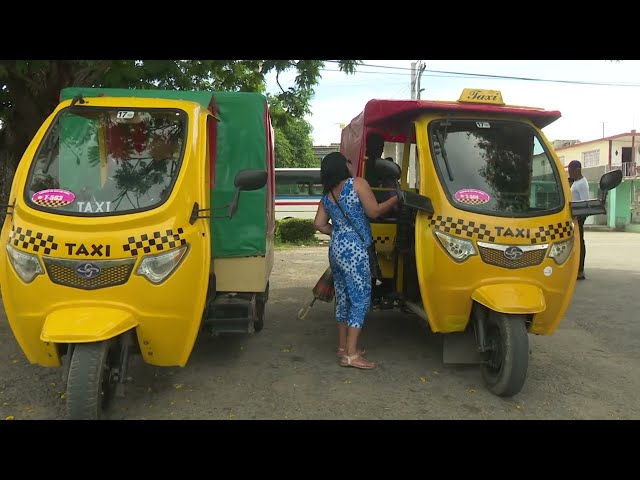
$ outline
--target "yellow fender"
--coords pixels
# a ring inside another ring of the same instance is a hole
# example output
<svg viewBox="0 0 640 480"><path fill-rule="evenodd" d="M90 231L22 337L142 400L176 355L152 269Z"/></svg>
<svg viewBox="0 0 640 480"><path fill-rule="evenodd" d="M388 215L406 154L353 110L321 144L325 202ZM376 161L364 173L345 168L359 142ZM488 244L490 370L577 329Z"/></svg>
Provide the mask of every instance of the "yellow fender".
<svg viewBox="0 0 640 480"><path fill-rule="evenodd" d="M43 342L64 343L85 343L103 341L117 336L133 328L137 327L138 323L132 314L126 311L114 308L96 307L81 307L79 308L69 308L57 310L47 316L40 337Z"/></svg>
<svg viewBox="0 0 640 480"><path fill-rule="evenodd" d="M520 284L504 283L500 284L485 285L475 290L472 295L472 299L481 304L494 311L509 314L533 314L543 312L546 308L546 304L544 295L541 289L537 286L526 284Z"/></svg>

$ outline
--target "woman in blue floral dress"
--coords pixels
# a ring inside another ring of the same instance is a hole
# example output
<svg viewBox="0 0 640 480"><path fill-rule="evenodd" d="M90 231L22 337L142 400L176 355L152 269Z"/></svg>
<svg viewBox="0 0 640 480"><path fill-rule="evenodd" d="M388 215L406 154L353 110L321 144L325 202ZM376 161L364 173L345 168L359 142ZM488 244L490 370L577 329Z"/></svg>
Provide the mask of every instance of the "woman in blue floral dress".
<svg viewBox="0 0 640 480"><path fill-rule="evenodd" d="M331 236L329 251L329 263L334 277L336 301L336 317L338 324L338 355L341 365L371 370L376 365L363 357L363 351L358 349L358 338L364 325L365 317L369 310L371 293L371 278L367 248L373 242L369 218L377 218L385 214L398 203L399 199L395 196L379 204L366 180L359 177L353 177L353 165L340 152L334 152L325 156L321 165L321 179L324 189L324 194L318 208L314 223L317 230ZM348 216L351 221L347 220L344 215Z"/></svg>

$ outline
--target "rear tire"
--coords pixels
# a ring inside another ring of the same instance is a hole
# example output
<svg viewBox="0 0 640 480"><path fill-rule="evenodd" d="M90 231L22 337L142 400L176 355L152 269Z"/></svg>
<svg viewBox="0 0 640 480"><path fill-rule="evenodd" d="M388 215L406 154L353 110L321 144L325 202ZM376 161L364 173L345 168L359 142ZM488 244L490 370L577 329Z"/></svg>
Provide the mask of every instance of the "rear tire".
<svg viewBox="0 0 640 480"><path fill-rule="evenodd" d="M265 292L256 296L256 319L254 322L254 330L256 333L261 331L264 327L265 314L266 308L266 304L269 298L269 282L267 282Z"/></svg>
<svg viewBox="0 0 640 480"><path fill-rule="evenodd" d="M264 327L265 314L266 306L264 301L256 301L256 319L254 322L254 330L256 333L261 331Z"/></svg>
<svg viewBox="0 0 640 480"><path fill-rule="evenodd" d="M73 420L101 420L109 407L114 396L116 383L112 378L112 359L120 357L114 349L115 341L104 341L100 342L76 344L71 359L67 383L67 418Z"/></svg>
<svg viewBox="0 0 640 480"><path fill-rule="evenodd" d="M526 316L500 313L489 310L487 317L486 326L486 341L487 351L481 368L483 378L489 390L496 395L502 397L510 397L520 392L525 382L528 368L529 349L528 334L525 323Z"/></svg>

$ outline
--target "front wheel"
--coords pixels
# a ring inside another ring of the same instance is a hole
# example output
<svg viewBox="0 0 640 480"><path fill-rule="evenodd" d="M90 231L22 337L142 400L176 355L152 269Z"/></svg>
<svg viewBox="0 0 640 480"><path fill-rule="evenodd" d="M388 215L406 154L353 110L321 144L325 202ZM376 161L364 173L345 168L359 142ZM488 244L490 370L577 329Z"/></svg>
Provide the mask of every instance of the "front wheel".
<svg viewBox="0 0 640 480"><path fill-rule="evenodd" d="M526 316L520 315L506 314L490 311L486 320L486 345L487 349L482 366L482 376L489 390L497 396L508 397L515 395L520 392L525 382L528 366L529 351L528 334L525 323Z"/></svg>
<svg viewBox="0 0 640 480"><path fill-rule="evenodd" d="M96 420L101 419L108 408L114 395L116 383L113 368L119 357L114 341L102 341L91 343L84 343L75 345L70 362L67 384L67 417L72 420Z"/></svg>

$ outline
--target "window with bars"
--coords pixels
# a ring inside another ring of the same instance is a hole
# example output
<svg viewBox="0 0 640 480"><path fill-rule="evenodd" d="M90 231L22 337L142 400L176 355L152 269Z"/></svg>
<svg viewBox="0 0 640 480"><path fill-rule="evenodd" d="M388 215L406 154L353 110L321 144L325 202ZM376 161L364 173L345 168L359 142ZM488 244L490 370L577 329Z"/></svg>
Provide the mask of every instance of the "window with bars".
<svg viewBox="0 0 640 480"><path fill-rule="evenodd" d="M582 153L582 168L594 167L599 165L600 157L600 149L596 150L588 151Z"/></svg>

